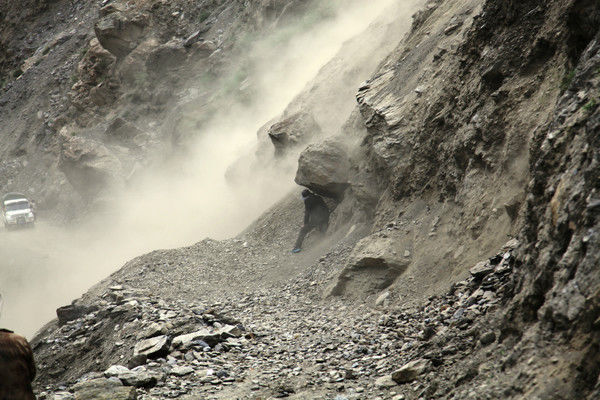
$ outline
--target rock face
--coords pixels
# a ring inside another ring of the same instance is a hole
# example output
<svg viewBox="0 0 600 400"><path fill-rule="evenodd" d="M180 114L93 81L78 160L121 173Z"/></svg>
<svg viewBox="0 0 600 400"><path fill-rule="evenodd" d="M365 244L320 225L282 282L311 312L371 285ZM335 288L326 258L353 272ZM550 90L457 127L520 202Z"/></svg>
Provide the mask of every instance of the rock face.
<svg viewBox="0 0 600 400"><path fill-rule="evenodd" d="M305 112L298 112L274 124L269 128L267 133L275 149L275 156L282 156L292 149L308 144L312 138L320 136L322 132L320 127L312 115Z"/></svg>
<svg viewBox="0 0 600 400"><path fill-rule="evenodd" d="M327 141L309 146L300 154L295 182L310 189L315 192L324 196L340 199L349 185L348 181L349 177L350 163L345 147L340 143L332 140Z"/></svg>

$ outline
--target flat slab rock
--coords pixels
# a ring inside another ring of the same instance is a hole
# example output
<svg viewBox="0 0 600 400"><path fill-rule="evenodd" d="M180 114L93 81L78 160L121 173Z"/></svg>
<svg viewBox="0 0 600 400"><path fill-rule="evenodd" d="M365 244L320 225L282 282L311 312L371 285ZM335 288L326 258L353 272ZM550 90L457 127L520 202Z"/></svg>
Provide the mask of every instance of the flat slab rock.
<svg viewBox="0 0 600 400"><path fill-rule="evenodd" d="M239 327L230 325L225 325L225 326L215 331L211 331L207 329L201 329L191 333L178 336L174 338L172 344L174 348L186 349L196 341L202 341L207 343L208 345L213 346L231 337L240 337L243 333Z"/></svg>
<svg viewBox="0 0 600 400"><path fill-rule="evenodd" d="M494 272L495 268L495 267L490 264L489 262L485 261L484 262L480 262L470 269L470 272L473 277L477 279L480 279L493 272Z"/></svg>
<svg viewBox="0 0 600 400"><path fill-rule="evenodd" d="M156 358L167 355L169 351L169 341L167 335L163 335L143 340L137 343L134 348L134 356L141 354L145 355L149 358Z"/></svg>
<svg viewBox="0 0 600 400"><path fill-rule="evenodd" d="M76 384L73 388L75 400L134 400L138 398L134 387L127 387L123 386L119 379L115 378L105 379L107 378L99 378Z"/></svg>

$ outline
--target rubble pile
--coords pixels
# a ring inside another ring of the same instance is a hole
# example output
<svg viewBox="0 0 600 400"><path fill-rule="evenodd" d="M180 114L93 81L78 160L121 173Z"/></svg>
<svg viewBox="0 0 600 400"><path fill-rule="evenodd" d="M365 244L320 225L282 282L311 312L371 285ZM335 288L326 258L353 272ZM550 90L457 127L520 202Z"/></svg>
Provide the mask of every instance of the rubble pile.
<svg viewBox="0 0 600 400"><path fill-rule="evenodd" d="M250 294L231 295L228 301L211 305L171 303L120 285L112 286L93 306L73 305L67 307L84 309L85 313L72 313L58 322L63 325L35 346L37 352L53 353L40 368L45 383L40 399L82 399L103 398L97 393L113 393L109 398L140 399L181 398L278 398L300 393L310 393L311 398L335 398L344 399L377 398L412 399L435 394L439 397L478 374L466 377L458 366L474 352L497 346L500 333L486 328L487 322L511 296L514 259L510 249L474 267L470 278L453 285L445 296L434 296L418 308L389 308L390 293L375 309L363 304L352 306L339 297L317 302L323 283L319 278L327 268L327 256L282 288L279 296L273 296L271 290L264 288ZM55 382L61 368L67 371L71 357L90 358L80 376L71 375L63 382Z"/></svg>

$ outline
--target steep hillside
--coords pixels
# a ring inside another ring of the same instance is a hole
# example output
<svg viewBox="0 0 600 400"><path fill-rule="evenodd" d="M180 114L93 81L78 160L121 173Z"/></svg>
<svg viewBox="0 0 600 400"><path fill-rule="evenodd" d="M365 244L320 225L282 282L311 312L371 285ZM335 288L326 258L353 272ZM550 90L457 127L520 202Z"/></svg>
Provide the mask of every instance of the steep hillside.
<svg viewBox="0 0 600 400"><path fill-rule="evenodd" d="M368 80L356 89L356 107L329 93L360 75L335 63L349 64L348 52L342 52L292 101L281 116L260 128L258 146L228 170L229 177L259 186L263 170L284 168L286 157L299 155L295 182L325 196L333 212L327 235L311 234L299 255L289 252L301 222L302 203L295 192L283 198L235 238L219 241L207 239L185 248L156 251L134 259L65 308L32 341L41 373L36 383L39 397L53 399L120 397L150 399L166 398L257 399L286 397L298 399L595 399L600 397L600 247L600 91L600 4L591 0L518 1L508 0L429 0L413 18L411 31L386 45L390 52ZM178 124L201 124L203 119L192 114L194 99ZM388 32L399 32L401 27L387 20ZM359 37L344 46L358 52ZM283 12L297 3L276 2ZM370 37L386 37L372 28ZM268 167L249 169L267 160ZM348 71L341 80L335 71Z"/></svg>
<svg viewBox="0 0 600 400"><path fill-rule="evenodd" d="M96 2L44 1L22 3L4 2L0 16L5 22L0 29L2 49L0 106L1 127L0 156L0 191L20 190L32 197L43 215L60 220L80 217L82 212L115 197L114 190L121 190L154 165L181 153L222 107L243 103L249 94L261 87L251 80L255 60L246 51L264 38L264 32L277 32L276 46L285 45L296 32L316 26L335 17L338 7L336 2L326 5L314 2L233 1L112 1ZM193 112L196 117L190 121L184 116Z"/></svg>

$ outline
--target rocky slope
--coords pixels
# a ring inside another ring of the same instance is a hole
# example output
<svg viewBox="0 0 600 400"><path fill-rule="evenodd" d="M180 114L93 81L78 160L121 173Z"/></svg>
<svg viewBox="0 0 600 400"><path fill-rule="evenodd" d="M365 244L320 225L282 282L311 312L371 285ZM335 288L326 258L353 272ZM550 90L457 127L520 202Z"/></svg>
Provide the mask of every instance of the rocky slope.
<svg viewBox="0 0 600 400"><path fill-rule="evenodd" d="M245 52L272 30L279 35L277 45L283 45L299 30L309 28L336 16L337 3L325 4L296 1L177 1L41 1L22 3L2 2L0 41L2 47L0 107L2 126L0 191L23 190L37 202L39 211L49 217L60 219L79 217L81 211L113 197L114 190L121 190L137 176L173 154L180 154L217 111L234 101L241 102L258 88L251 75L257 61Z"/></svg>
<svg viewBox="0 0 600 400"><path fill-rule="evenodd" d="M600 397L599 276L599 157L600 7L593 1L434 0L414 17L412 29L361 88L357 88L357 106L336 137L309 146L301 153L296 181L330 198L334 210L327 238L311 237L298 257L288 253L301 217L301 202L293 195L281 201L236 238L221 242L206 240L186 248L151 253L133 260L59 313L60 320L49 323L32 342L41 371L36 388L46 398L124 398L209 398L388 399L453 398L593 399ZM284 138L293 144L299 135L280 123L267 125L266 132L276 145Z"/></svg>

